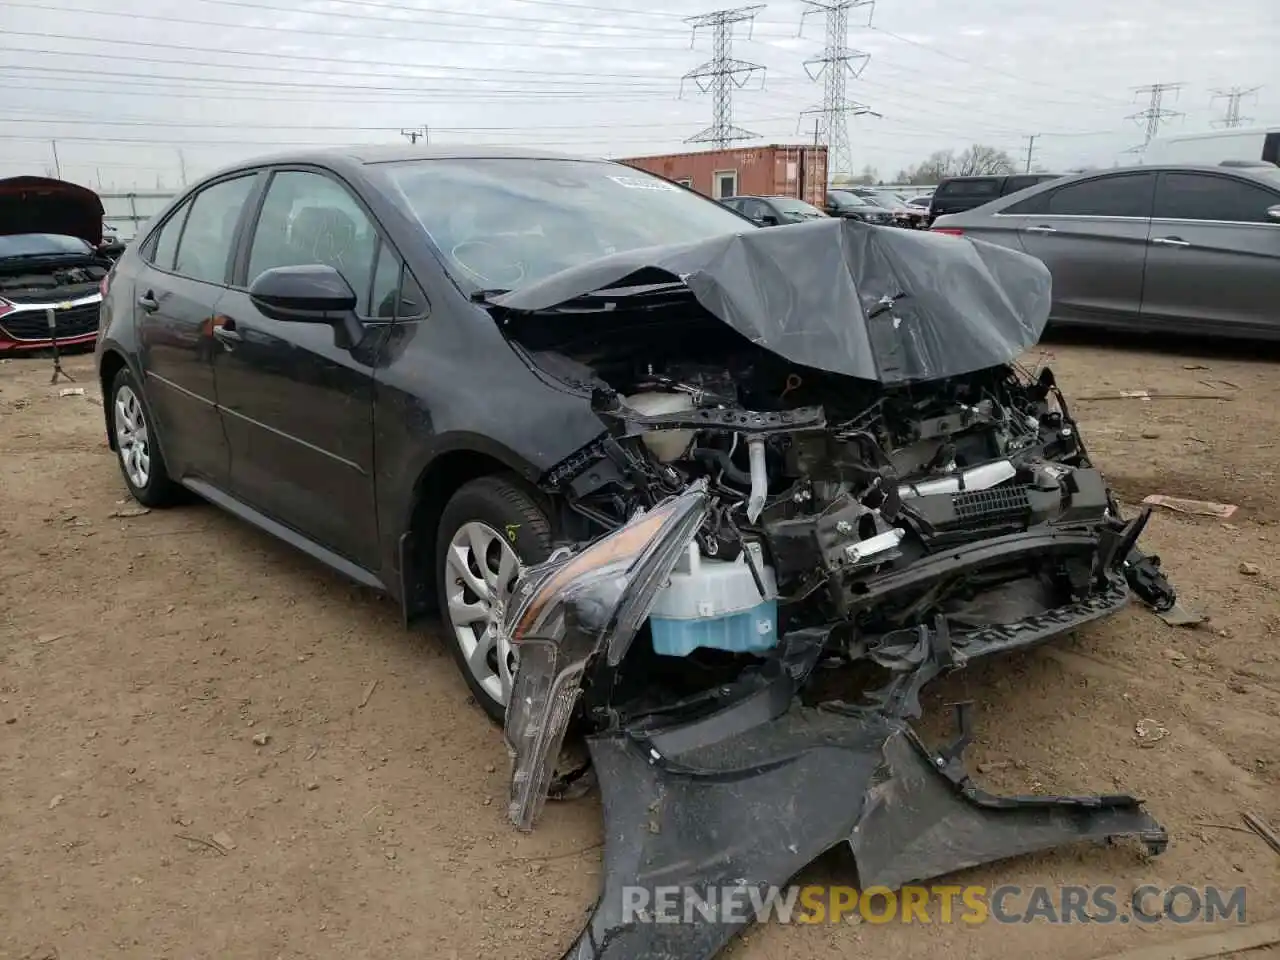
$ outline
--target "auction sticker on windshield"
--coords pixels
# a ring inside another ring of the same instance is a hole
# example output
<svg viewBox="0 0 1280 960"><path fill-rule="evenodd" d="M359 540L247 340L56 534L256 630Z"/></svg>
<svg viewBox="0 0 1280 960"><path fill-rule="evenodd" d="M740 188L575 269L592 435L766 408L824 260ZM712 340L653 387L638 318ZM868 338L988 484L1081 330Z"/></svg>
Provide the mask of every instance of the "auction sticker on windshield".
<svg viewBox="0 0 1280 960"><path fill-rule="evenodd" d="M679 186L656 179L622 176L610 176L609 179L628 189L671 191L679 191Z"/></svg>

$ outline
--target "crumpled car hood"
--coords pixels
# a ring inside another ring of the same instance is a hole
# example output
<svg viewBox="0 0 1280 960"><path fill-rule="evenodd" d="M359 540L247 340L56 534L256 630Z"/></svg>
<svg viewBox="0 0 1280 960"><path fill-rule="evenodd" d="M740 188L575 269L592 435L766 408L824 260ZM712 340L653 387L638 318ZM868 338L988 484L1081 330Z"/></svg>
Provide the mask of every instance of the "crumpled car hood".
<svg viewBox="0 0 1280 960"><path fill-rule="evenodd" d="M77 237L96 247L102 242L104 208L98 195L87 188L65 181L39 177L23 176L0 180L0 235L51 234Z"/></svg>
<svg viewBox="0 0 1280 960"><path fill-rule="evenodd" d="M863 224L849 219L832 218L766 229L750 229L697 242L626 251L556 273L536 283L492 299L491 304L510 311L542 311L612 288L675 281L684 283L703 308L754 343L794 363L842 375L890 384L956 376L1009 362L1037 342L1047 322L1051 303L1051 277L1041 261L1013 250L980 241Z"/></svg>

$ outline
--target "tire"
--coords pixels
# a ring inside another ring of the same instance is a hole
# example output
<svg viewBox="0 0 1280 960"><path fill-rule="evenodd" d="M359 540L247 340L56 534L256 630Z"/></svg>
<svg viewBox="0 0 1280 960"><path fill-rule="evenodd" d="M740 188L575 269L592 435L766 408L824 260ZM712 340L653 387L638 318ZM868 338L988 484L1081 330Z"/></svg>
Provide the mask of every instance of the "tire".
<svg viewBox="0 0 1280 960"><path fill-rule="evenodd" d="M446 641L477 703L495 722L502 722L510 689L511 657L502 657L493 627L480 617L492 610L477 586L491 591L501 578L514 579L519 564L528 565L546 561L552 549L551 525L546 513L529 490L513 475L481 477L462 486L446 504L437 532L435 558L437 592ZM481 577L477 559L483 549L485 577ZM498 660L506 662L505 671Z"/></svg>
<svg viewBox="0 0 1280 960"><path fill-rule="evenodd" d="M118 462L124 479L132 497L146 507L165 507L181 501L182 488L170 478L156 436L154 421L140 389L130 370L126 366L118 371L111 384L108 407L112 420Z"/></svg>

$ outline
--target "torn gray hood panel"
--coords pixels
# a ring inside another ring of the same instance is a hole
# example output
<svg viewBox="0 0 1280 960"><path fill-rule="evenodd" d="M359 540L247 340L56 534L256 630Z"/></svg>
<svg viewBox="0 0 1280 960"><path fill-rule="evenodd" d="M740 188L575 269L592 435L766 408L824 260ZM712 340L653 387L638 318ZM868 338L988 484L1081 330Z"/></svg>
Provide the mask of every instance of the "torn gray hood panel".
<svg viewBox="0 0 1280 960"><path fill-rule="evenodd" d="M704 309L756 344L792 362L837 374L887 383L940 379L1010 362L1039 339L1049 316L1052 278L1040 260L1007 248L979 241L832 218L766 229L754 228L693 243L626 251L560 272L528 286L493 299L492 304L509 311L542 311L611 287L675 280L683 282Z"/></svg>

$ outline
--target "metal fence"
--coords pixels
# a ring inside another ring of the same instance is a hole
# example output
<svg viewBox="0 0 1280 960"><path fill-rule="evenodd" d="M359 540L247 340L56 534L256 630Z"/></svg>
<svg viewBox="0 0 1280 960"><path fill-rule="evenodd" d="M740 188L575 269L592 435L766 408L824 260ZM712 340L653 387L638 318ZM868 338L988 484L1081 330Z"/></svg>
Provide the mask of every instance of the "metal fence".
<svg viewBox="0 0 1280 960"><path fill-rule="evenodd" d="M143 225L163 209L175 194L171 191L157 191L109 192L99 193L104 209L104 222L115 227L122 239L132 239Z"/></svg>

